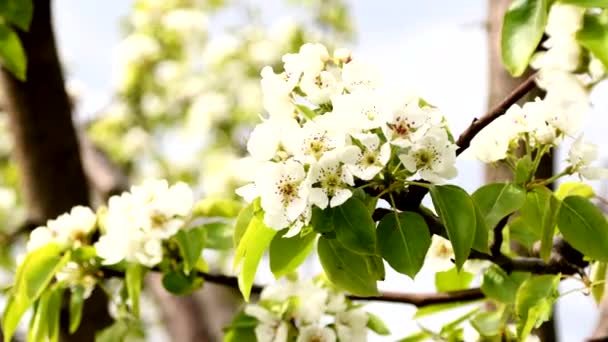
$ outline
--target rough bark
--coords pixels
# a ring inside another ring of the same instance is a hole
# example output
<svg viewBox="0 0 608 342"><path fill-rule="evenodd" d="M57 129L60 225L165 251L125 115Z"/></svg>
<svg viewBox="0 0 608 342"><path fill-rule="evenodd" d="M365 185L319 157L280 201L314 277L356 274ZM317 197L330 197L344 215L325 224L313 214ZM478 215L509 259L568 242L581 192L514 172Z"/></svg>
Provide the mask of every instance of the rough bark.
<svg viewBox="0 0 608 342"><path fill-rule="evenodd" d="M504 14L510 5L512 0L488 0L488 17L487 25L488 33L487 37L488 53L488 73L489 77L488 86L488 100L487 105L490 109L506 96L512 90L530 75L529 72L518 78L512 77L503 66L501 62L500 38L502 22ZM498 163L493 166L487 166L485 170L485 179L488 183L508 180L512 178L512 173L503 163ZM555 316L552 319L546 322L535 332L542 341L556 341ZM549 156L542 159L536 176L542 178L547 178L553 173L553 158ZM530 94L522 99L523 103L539 95L540 91L531 91Z"/></svg>
<svg viewBox="0 0 608 342"><path fill-rule="evenodd" d="M29 32L19 32L28 61L27 80L22 83L2 68L0 80L3 89L4 101L10 120L10 125L15 144L15 156L20 172L21 186L30 219L36 222L43 222L71 209L74 205L87 205L89 201L88 186L81 163L77 139L71 116L70 104L64 86L64 81L56 49L52 26L50 0L35 0L33 19ZM101 291L95 291L87 303L80 329L71 337L64 333L65 340L92 341L96 330L110 323L105 296Z"/></svg>

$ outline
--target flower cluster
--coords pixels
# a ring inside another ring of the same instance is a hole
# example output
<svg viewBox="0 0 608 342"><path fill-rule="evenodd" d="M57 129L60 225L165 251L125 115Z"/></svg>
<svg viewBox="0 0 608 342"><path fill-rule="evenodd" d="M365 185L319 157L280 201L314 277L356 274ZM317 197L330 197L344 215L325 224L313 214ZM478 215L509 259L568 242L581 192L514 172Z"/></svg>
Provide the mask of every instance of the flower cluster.
<svg viewBox="0 0 608 342"><path fill-rule="evenodd" d="M380 74L374 66L353 57L347 49L337 49L331 58L325 46L318 44L304 44L298 53L283 56L284 70L278 74L269 66L261 71L264 108L269 116L252 131L247 148L253 163L246 171L252 183L238 190L239 194L248 200L260 197L266 224L276 229L292 227L287 236L295 234L310 220L312 205L322 208L339 206L351 197L357 182L362 184L380 181L390 175L392 179L404 181L409 177L416 176L430 182L440 182L455 176L455 145L445 124L445 120L440 111L416 97L394 95L382 86Z"/></svg>
<svg viewBox="0 0 608 342"><path fill-rule="evenodd" d="M257 340L261 342L282 342L288 340L288 335L298 335L297 342L308 342L312 341L333 342L337 341L367 341L367 325L369 317L364 310L351 304L342 293L336 292L313 281L288 281L276 283L267 287L262 291L260 301L256 304L248 304L245 308L246 314L257 319L258 323L255 329Z"/></svg>
<svg viewBox="0 0 608 342"><path fill-rule="evenodd" d="M184 183L178 183L170 187L165 180L147 180L140 186L133 186L130 192L126 192L119 196L112 196L109 201L107 211L101 215L101 223L102 235L95 244L97 255L102 259L104 264L114 264L123 260L142 264L149 267L157 265L163 258L162 242L176 234L180 228L184 227L187 218L190 214L193 206L193 195L191 189Z"/></svg>
<svg viewBox="0 0 608 342"><path fill-rule="evenodd" d="M589 87L603 71L600 63L594 59L586 66L582 65L584 61L582 49L576 40L576 34L582 25L584 9L576 6L557 3L551 6L546 29L547 39L543 45L548 50L536 53L530 65L538 70L537 85L547 93L543 99L538 98L521 106L516 104L510 107L504 115L495 120L477 135L471 142L471 146L465 153L486 163L499 161L508 157L511 152L518 148L518 141L522 139L533 148L548 148L561 143L565 137L575 138L580 133L585 115L591 108L588 91ZM570 162L578 161L577 165L572 164L572 171L584 170L594 158L573 157L572 154L577 155L579 150L575 146L570 158ZM604 173L601 172L584 172L581 176L594 178ZM581 146L582 142L577 140L576 146Z"/></svg>

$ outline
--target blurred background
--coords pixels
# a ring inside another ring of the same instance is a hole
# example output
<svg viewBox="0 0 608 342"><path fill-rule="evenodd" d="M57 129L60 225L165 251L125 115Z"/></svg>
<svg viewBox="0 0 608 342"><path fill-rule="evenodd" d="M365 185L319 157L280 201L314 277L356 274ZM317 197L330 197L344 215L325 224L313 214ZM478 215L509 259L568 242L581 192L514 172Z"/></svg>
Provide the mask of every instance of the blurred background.
<svg viewBox="0 0 608 342"><path fill-rule="evenodd" d="M87 136L83 145L90 147L122 175L112 175L97 194L100 201L108 194L148 177L162 177L172 181L183 180L193 185L199 195L231 197L240 180L228 171L238 168L248 133L262 112L258 75L264 65L280 66L280 58L285 52L296 51L303 42L324 42L332 52L334 47L349 47L355 56L380 66L386 82L408 93L415 93L442 110L450 123L453 134L457 135L499 98L495 93L507 94L518 82L512 80L492 85L501 79L491 55L488 36L497 25L495 4L510 2L493 0L446 1L282 0L261 1L111 0L100 1L54 0L52 10L57 46L75 113L79 133ZM592 298L576 293L561 298L557 303L556 324L559 341L580 341L591 334L597 318L597 308ZM451 312L415 321L412 317L416 308L403 305L372 303L370 310L383 317L394 335L387 337L370 336L371 341L392 341L418 331L418 323L430 328L439 328ZM238 300L226 290L211 286L195 299L203 308L195 312L216 326L229 317ZM151 284L147 317L154 329L149 332L150 341L166 341L175 329L189 329L185 320L172 327L164 327L162 306L185 304L165 297ZM593 98L594 112L586 119L586 139L604 146L608 99L600 95L608 90L605 84L597 87ZM433 270L424 268L415 281L391 271L380 288L393 291L426 292L434 291ZM483 166L475 161L458 160L459 177L453 182L472 192L487 180ZM10 191L17 183L14 167L5 166L0 199L4 208L20 207L22 199ZM217 272L230 273L229 253L220 250L208 254ZM260 265L257 282L263 284L274 280L267 266ZM26 216L23 208L4 215L15 225ZM302 269L311 276L322 271L314 260ZM4 133L0 140L3 154L9 153L12 145ZM567 153L565 149L556 154L556 168ZM561 284L563 292L577 286L567 281ZM602 160L608 159L607 149L600 149ZM6 132L6 119L2 117L1 125ZM233 296L226 300L217 300L222 296Z"/></svg>

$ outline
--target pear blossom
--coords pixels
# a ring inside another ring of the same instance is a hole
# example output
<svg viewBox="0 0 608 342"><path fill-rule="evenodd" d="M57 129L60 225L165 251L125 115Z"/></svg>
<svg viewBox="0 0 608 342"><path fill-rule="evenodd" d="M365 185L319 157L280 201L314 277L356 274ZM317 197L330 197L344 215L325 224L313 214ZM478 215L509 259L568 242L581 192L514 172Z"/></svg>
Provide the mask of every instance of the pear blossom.
<svg viewBox="0 0 608 342"><path fill-rule="evenodd" d="M329 115L336 120L335 124L342 126L350 133L359 133L363 130L369 130L381 127L391 119L391 113L383 100L383 95L374 91L366 91L355 94L345 94L336 96L332 98L333 110Z"/></svg>
<svg viewBox="0 0 608 342"><path fill-rule="evenodd" d="M328 327L322 327L316 326L310 325L312 326L306 326L300 329L298 337L295 342L336 342L336 334L334 330Z"/></svg>
<svg viewBox="0 0 608 342"><path fill-rule="evenodd" d="M418 173L422 179L432 182L441 182L445 179L450 179L456 176L457 171L454 165L456 158L456 145L452 143L448 140L447 133L442 129L435 129L434 131L426 135L404 153L399 155L400 160L407 170L413 173Z"/></svg>
<svg viewBox="0 0 608 342"><path fill-rule="evenodd" d="M369 318L366 312L361 309L351 309L351 310L340 312L336 314L336 321L335 323L338 337L340 341L345 341L360 342L367 341L367 323Z"/></svg>
<svg viewBox="0 0 608 342"><path fill-rule="evenodd" d="M430 127L439 123L441 119L441 114L435 109L427 106L421 107L419 103L419 98L408 101L404 104L400 104L393 112L393 117L382 128L384 135L393 145L404 148L409 146L418 139L423 136Z"/></svg>
<svg viewBox="0 0 608 342"><path fill-rule="evenodd" d="M378 68L371 64L355 59L343 65L342 78L345 89L352 93L360 91L366 91L379 88L382 84L381 75Z"/></svg>
<svg viewBox="0 0 608 342"><path fill-rule="evenodd" d="M327 123L323 122L322 118L327 116L321 116L305 123L301 130L293 129L286 134L287 129L277 134L285 134L285 138L289 142L285 145L293 146L294 159L303 163L308 163L313 164L318 161L325 153L344 148L348 141L348 137L345 133L338 130L331 130L333 127L328 127Z"/></svg>
<svg viewBox="0 0 608 342"><path fill-rule="evenodd" d="M287 73L275 74L272 67L267 66L262 69L261 74L262 78L261 83L263 98L263 107L268 112L271 117L280 116L285 117L292 117L294 113L295 108L291 94L299 80L299 76L288 75Z"/></svg>
<svg viewBox="0 0 608 342"><path fill-rule="evenodd" d="M582 140L583 136L581 135L572 144L568 154L568 160L574 172L578 172L583 177L591 180L608 178L608 169L600 167L591 166L590 164L596 160L598 156L598 147L594 144L585 142Z"/></svg>
<svg viewBox="0 0 608 342"><path fill-rule="evenodd" d="M207 22L208 20L206 14L202 11L185 8L178 8L170 11L163 16L162 21L163 26L171 30L173 30L185 35L204 31L207 27Z"/></svg>
<svg viewBox="0 0 608 342"><path fill-rule="evenodd" d="M391 154L390 145L387 143L381 144L380 139L377 134L367 133L352 135L362 146L358 154L354 163L348 165L351 172L357 177L363 180L370 180L380 172L389 161Z"/></svg>
<svg viewBox="0 0 608 342"><path fill-rule="evenodd" d="M306 178L306 174L302 164L293 160L288 160L281 163L270 163L264 166L262 171L265 176L257 178L255 184L261 198L261 205L265 212L264 219L264 223L268 226L278 230L282 229L299 220L309 207L308 202L308 198L310 191L310 185ZM306 221L308 218L304 216L303 220Z"/></svg>
<svg viewBox="0 0 608 342"><path fill-rule="evenodd" d="M288 335L288 324L282 320L280 316L260 305L254 304L250 304L245 307L245 313L257 319L261 323L256 326L255 331L257 341L262 342L286 342Z"/></svg>
<svg viewBox="0 0 608 342"><path fill-rule="evenodd" d="M31 232L26 248L28 253L49 243L57 243L64 246L78 246L91 234L96 226L97 218L95 214L90 208L82 206L75 206L69 213L65 213L54 219L47 221L47 225L38 227Z"/></svg>
<svg viewBox="0 0 608 342"><path fill-rule="evenodd" d="M186 184L180 182L170 187L165 180L149 180L138 186L132 186L131 191L110 198L107 210L102 216L102 223L103 233L95 246L97 253L102 259L104 264L113 264L125 260L129 262L136 262L151 267L159 263L163 258L162 241L167 239L176 234L179 229L183 227L193 207L193 195L191 190Z"/></svg>
<svg viewBox="0 0 608 342"><path fill-rule="evenodd" d="M343 151L327 153L320 159L318 163L312 164L309 174L309 180L312 185L310 192L310 201L322 209L326 208L328 204L331 207L339 206L352 196L352 192L348 187L354 185L354 179L352 174L346 164L354 164L361 151L355 146L348 146Z"/></svg>
<svg viewBox="0 0 608 342"><path fill-rule="evenodd" d="M295 137L299 134L300 128L299 124L293 118L279 117L272 117L262 123L257 125L252 132L247 143L247 149L251 156L258 161L279 160L285 160L294 154L296 144Z"/></svg>
<svg viewBox="0 0 608 342"><path fill-rule="evenodd" d="M282 59L284 63L285 72L294 78L298 79L303 75L318 75L323 69L326 62L330 59L329 54L325 46L321 44L316 44L308 43L301 46L298 53L292 53L284 55Z"/></svg>
<svg viewBox="0 0 608 342"><path fill-rule="evenodd" d="M312 74L304 74L300 83L301 90L305 93L308 100L317 105L327 103L331 97L342 93L343 86L333 73L328 71L321 71L318 75Z"/></svg>

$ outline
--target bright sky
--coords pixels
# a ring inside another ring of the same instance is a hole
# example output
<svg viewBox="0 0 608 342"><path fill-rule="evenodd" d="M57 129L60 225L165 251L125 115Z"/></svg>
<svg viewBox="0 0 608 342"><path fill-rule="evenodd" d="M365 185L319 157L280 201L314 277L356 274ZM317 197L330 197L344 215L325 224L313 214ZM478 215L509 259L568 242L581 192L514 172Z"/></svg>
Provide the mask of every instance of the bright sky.
<svg viewBox="0 0 608 342"><path fill-rule="evenodd" d="M464 129L474 117L484 114L486 87L486 36L483 28L486 12L486 0L452 1L429 0L425 1L373 1L355 0L352 4L358 32L357 44L353 47L356 54L382 67L389 82L415 89L425 99L443 109L455 135ZM120 39L119 18L128 12L131 1L117 0L93 1L67 0L55 0L55 23L61 55L70 78L78 80L84 87L84 102L81 108L82 113L93 113L108 102L112 87L112 49ZM592 299L576 293L558 301L559 336L561 341L579 341L590 335L597 316ZM400 305L373 305L374 311L382 315L394 334L392 338L372 340L388 341L403 337L417 328L412 320L413 308ZM433 286L431 273L419 275L415 283L406 277L392 272L382 288L397 291L433 291ZM605 113L608 108L608 101L596 93L594 118L600 123L587 121L586 138L598 143L603 136L607 122ZM455 182L470 191L478 187L483 178L480 165L474 162L459 161L460 176ZM281 5L271 8L272 15L280 13ZM580 285L566 284L561 289L569 289ZM608 85L604 84L602 93L608 92ZM602 156L605 161L608 157L605 149ZM425 319L424 324L434 325ZM279 1L272 0L273 7Z"/></svg>

